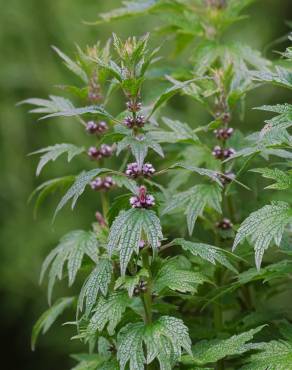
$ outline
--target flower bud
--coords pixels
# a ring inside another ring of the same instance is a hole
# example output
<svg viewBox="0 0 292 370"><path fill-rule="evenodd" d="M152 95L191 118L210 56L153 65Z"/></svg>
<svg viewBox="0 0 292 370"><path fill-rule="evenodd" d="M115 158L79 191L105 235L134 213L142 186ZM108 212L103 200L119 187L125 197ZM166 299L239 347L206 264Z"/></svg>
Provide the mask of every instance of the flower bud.
<svg viewBox="0 0 292 370"><path fill-rule="evenodd" d="M236 153L236 151L232 148L227 148L229 149L224 149L223 154L223 158L226 159L230 158L230 157Z"/></svg>
<svg viewBox="0 0 292 370"><path fill-rule="evenodd" d="M150 208L155 205L155 199L152 195L148 194L145 186L140 186L139 190L139 194L130 198L130 203L133 209L134 208Z"/></svg>
<svg viewBox="0 0 292 370"><path fill-rule="evenodd" d="M86 127L86 131L90 134L95 134L97 130L98 126L96 123L97 122L92 121L88 121L90 122L87 122Z"/></svg>
<svg viewBox="0 0 292 370"><path fill-rule="evenodd" d="M127 109L131 112L137 112L141 110L142 104L139 102L129 101L126 103Z"/></svg>
<svg viewBox="0 0 292 370"><path fill-rule="evenodd" d="M224 141L230 138L232 135L234 131L233 128L229 127L230 128L221 128L214 131L215 134L217 139Z"/></svg>
<svg viewBox="0 0 292 370"><path fill-rule="evenodd" d="M222 220L216 223L216 227L223 230L229 230L233 228L233 224L231 222L228 218L223 218Z"/></svg>
<svg viewBox="0 0 292 370"><path fill-rule="evenodd" d="M219 179L223 186L224 186L232 182L236 177L234 173L232 172L226 172L223 174L219 173L215 176Z"/></svg>

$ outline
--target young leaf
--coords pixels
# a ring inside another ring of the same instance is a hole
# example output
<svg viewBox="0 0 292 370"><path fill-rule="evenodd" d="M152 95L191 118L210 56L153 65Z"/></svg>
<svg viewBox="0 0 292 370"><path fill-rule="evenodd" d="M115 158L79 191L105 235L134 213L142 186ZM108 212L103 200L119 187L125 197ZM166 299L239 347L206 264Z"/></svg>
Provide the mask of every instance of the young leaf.
<svg viewBox="0 0 292 370"><path fill-rule="evenodd" d="M120 321L125 310L130 305L131 301L126 292L116 292L111 294L107 297L100 297L98 301L93 315L90 320L89 324L86 330L86 335L89 336L96 334L97 329L100 333L106 326L109 335L113 335L116 327Z"/></svg>
<svg viewBox="0 0 292 370"><path fill-rule="evenodd" d="M40 278L41 283L46 272L50 265L51 265L49 273L48 298L49 302L51 302L51 298L54 285L57 278L61 281L63 274L64 265L67 261L68 278L70 287L74 283L77 273L82 263L84 255L88 255L96 263L98 259L98 243L95 233L81 230L76 230L65 235L60 241L56 248L53 249L46 258L43 263Z"/></svg>
<svg viewBox="0 0 292 370"><path fill-rule="evenodd" d="M81 290L78 301L78 310L82 311L85 300L86 302L86 314L88 315L96 301L99 291L105 296L107 295L109 284L110 284L113 270L112 262L106 258L102 258L97 261L97 265L91 273L88 278L85 282Z"/></svg>
<svg viewBox="0 0 292 370"><path fill-rule="evenodd" d="M268 179L272 179L276 181L277 182L273 184L266 187L264 188L267 189L285 190L291 188L292 188L292 175L291 173L287 173L283 171L276 168L272 169L268 168L256 168L258 169L253 169L249 171L262 174L263 177Z"/></svg>
<svg viewBox="0 0 292 370"><path fill-rule="evenodd" d="M130 148L131 151L137 162L140 168L143 164L148 152L148 148L150 148L160 155L162 158L164 155L161 146L157 142L153 141L153 140L149 134L145 134L145 135L137 137L131 136L127 136L117 143L117 155L119 155L122 150Z"/></svg>
<svg viewBox="0 0 292 370"><path fill-rule="evenodd" d="M185 213L187 217L187 221L189 233L191 235L196 222L197 218L202 215L204 210L207 206L221 213L221 189L216 185L197 185L193 187L187 191L180 193L174 195L163 210L163 215L179 208L180 209L185 208Z"/></svg>
<svg viewBox="0 0 292 370"><path fill-rule="evenodd" d="M175 257L166 261L159 270L155 278L154 283L154 290L158 293L160 293L166 288L183 293L189 292L193 294L197 291L197 287L207 281L209 279L200 272L191 271L191 264L181 264L179 258Z"/></svg>
<svg viewBox="0 0 292 370"><path fill-rule="evenodd" d="M185 364L192 365L190 364L198 365L202 365L214 363L228 356L240 355L244 353L253 349L253 344L247 342L251 341L256 333L262 330L264 326L261 326L254 329L233 336L227 339L216 339L208 341L204 340L194 345L192 349L193 357L187 356L183 356L182 361Z"/></svg>
<svg viewBox="0 0 292 370"><path fill-rule="evenodd" d="M171 369L175 363L180 360L182 349L191 354L191 343L187 328L181 320L170 316L162 316L155 322L146 326L142 323L132 323L127 325L121 329L118 335L118 351L117 355L120 365L120 369L124 370L129 362L129 370L144 370L144 364L151 364L156 357L160 363L160 368L164 370ZM146 348L146 358L144 354L143 344Z"/></svg>
<svg viewBox="0 0 292 370"><path fill-rule="evenodd" d="M199 140L191 128L185 123L179 121L175 121L164 117L163 121L171 131L167 131L157 130L152 129L152 131L148 134L156 141L162 143L176 143L180 141L185 141L190 140L193 142L198 142Z"/></svg>
<svg viewBox="0 0 292 370"><path fill-rule="evenodd" d="M172 241L173 245L180 245L184 250L189 252L195 256L198 256L203 259L215 265L217 262L237 274L236 268L231 264L226 255L231 254L221 248L202 243L198 243L184 240L184 239L179 238Z"/></svg>
<svg viewBox="0 0 292 370"><path fill-rule="evenodd" d="M31 343L32 350L34 350L38 337L40 333L45 334L50 328L56 320L64 311L64 310L72 305L75 299L74 297L64 297L56 301L54 305L50 307L47 311L44 312L35 324L33 328L32 334Z"/></svg>
<svg viewBox="0 0 292 370"><path fill-rule="evenodd" d="M138 254L139 248L139 243L142 239L142 233L144 233L148 242L154 251L158 249L160 241L163 237L161 229L160 220L153 211L142 209L136 209L134 208L127 211L121 211L118 217L114 221L111 227L109 237L107 248L110 255L116 250L119 250L121 274L125 275L126 269L134 251Z"/></svg>
<svg viewBox="0 0 292 370"><path fill-rule="evenodd" d="M54 218L55 218L58 212L65 206L68 201L72 200L71 208L74 209L75 206L78 199L83 193L84 192L87 185L92 181L94 177L98 176L100 173L109 172L109 170L105 169L98 169L98 168L86 172L86 171L81 172L76 178L74 183L63 197L59 203L55 211Z"/></svg>
<svg viewBox="0 0 292 370"><path fill-rule="evenodd" d="M257 211L253 212L241 225L237 233L233 246L233 251L245 238L250 237L250 244L254 246L255 254L255 260L257 269L260 269L263 256L265 251L273 241L279 247L281 240L286 225L292 222L292 210L288 203L282 202L274 202L270 205L267 205Z"/></svg>
<svg viewBox="0 0 292 370"><path fill-rule="evenodd" d="M248 363L239 370L287 370L291 368L292 358L292 343L288 341L280 340L273 340L266 343L260 343L255 347L260 351L251 355L247 361Z"/></svg>
<svg viewBox="0 0 292 370"><path fill-rule="evenodd" d="M116 281L115 286L115 290L121 288L121 287L127 290L128 292L129 297L133 297L135 287L138 285L140 280L144 279L149 277L149 273L146 269L142 268L138 273L133 276L120 276Z"/></svg>
<svg viewBox="0 0 292 370"><path fill-rule="evenodd" d="M88 84L88 78L86 73L85 72L78 63L75 62L71 59L69 57L56 47L54 46L52 46L53 49L59 56L64 62L67 68L80 78L85 84Z"/></svg>
<svg viewBox="0 0 292 370"><path fill-rule="evenodd" d="M57 144L53 146L46 147L31 153L31 155L40 154L42 154L36 170L36 175L39 176L44 166L50 161L54 161L60 156L65 153L67 153L68 162L69 162L76 156L80 154L85 151L84 147L78 147L72 144L68 144L65 143L61 144Z"/></svg>

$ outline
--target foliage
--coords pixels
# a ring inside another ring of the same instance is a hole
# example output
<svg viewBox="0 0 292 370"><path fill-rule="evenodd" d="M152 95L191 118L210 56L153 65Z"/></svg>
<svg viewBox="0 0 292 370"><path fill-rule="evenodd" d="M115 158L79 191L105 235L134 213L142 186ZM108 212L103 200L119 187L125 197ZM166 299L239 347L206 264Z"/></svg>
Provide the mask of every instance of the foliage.
<svg viewBox="0 0 292 370"><path fill-rule="evenodd" d="M285 67L272 67L270 62L248 46L228 41L224 36L227 29L242 18L242 12L252 1L221 0L187 1L142 0L138 2L124 2L123 7L102 15L98 23L145 15L159 14L164 23L157 31L174 38L177 45L174 66L166 77L165 66L152 67L160 61L158 48L151 50L149 34L122 40L115 33L103 48L100 43L84 51L78 47L75 61L54 46L54 49L69 70L78 77L79 85L69 89L75 100L52 95L47 99L27 99L23 103L34 105L33 113L44 114L43 118L65 117L76 120L95 143L86 152L92 164L76 176L62 177L45 182L36 189L37 205L52 192L63 187L67 188L56 209L55 216L70 201L72 210L81 195L90 187L99 201L96 220L90 231L77 230L66 234L43 262L41 281L48 269L49 282L48 293L50 302L55 281L63 278L66 264L69 286L80 279L82 287L78 295L75 338L89 345L89 354L73 355L78 363L74 369L194 369L211 365L217 369L288 369L291 358L291 328L275 319L271 324L277 329L271 341L264 322L254 322L250 328L243 324L258 313L258 307L281 292L289 278L291 262L291 230L292 212L288 195L291 190L291 106L287 104L260 106L259 110L278 114L265 122L264 127L245 136L238 130L234 131L231 123L243 120L246 95L261 83L270 83L291 89L291 70ZM179 119L160 115L160 110L179 94L202 106L211 117L205 124L196 127ZM41 155L37 175L48 162L66 153L69 161L85 151L84 147L66 143L47 147L32 153ZM33 334L33 346L40 331L45 332L73 299L58 300L40 319ZM112 103L118 91L125 99L126 109L116 113ZM261 196L262 178L276 181L267 188L271 193ZM182 67L176 61L183 49L192 51ZM147 82L150 77L154 88L146 106ZM291 62L290 49L282 55ZM254 248L256 269L253 266L253 254L248 245ZM280 169L272 156L281 158ZM278 246L278 254L271 248L272 244ZM194 40L195 48L187 48ZM246 240L245 247L236 248ZM121 194L121 187L129 192ZM116 154L118 161L110 160ZM243 183L238 179L244 174Z"/></svg>

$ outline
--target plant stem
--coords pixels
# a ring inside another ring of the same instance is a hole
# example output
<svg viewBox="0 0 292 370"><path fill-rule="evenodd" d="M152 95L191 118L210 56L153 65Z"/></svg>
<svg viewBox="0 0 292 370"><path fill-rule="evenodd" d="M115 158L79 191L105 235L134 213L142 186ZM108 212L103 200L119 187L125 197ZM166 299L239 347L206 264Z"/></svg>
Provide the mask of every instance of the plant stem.
<svg viewBox="0 0 292 370"><path fill-rule="evenodd" d="M142 255L142 257L143 267L148 270L149 276L147 280L147 290L143 295L142 299L144 307L145 313L145 323L147 324L151 324L152 322L152 298L151 289L152 291L151 282L150 267L149 262L149 258L147 248Z"/></svg>
<svg viewBox="0 0 292 370"><path fill-rule="evenodd" d="M100 193L101 197L102 211L104 219L107 221L107 215L109 208L108 196L106 192L102 191Z"/></svg>

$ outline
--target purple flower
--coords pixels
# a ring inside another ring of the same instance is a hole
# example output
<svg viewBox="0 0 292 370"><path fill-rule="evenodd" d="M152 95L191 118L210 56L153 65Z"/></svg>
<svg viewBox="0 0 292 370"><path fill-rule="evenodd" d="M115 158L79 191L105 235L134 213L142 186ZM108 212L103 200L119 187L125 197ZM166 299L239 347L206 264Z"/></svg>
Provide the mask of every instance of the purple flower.
<svg viewBox="0 0 292 370"><path fill-rule="evenodd" d="M110 190L114 185L115 187L115 183L112 178L113 177L108 176L102 179L101 177L99 177L95 178L90 184L90 185L92 189L97 191L100 190Z"/></svg>
<svg viewBox="0 0 292 370"><path fill-rule="evenodd" d="M139 102L132 101L128 101L126 104L127 108L130 112L137 112L141 110L142 104Z"/></svg>
<svg viewBox="0 0 292 370"><path fill-rule="evenodd" d="M89 151L87 152L89 157L92 159L100 159L100 155L99 150L95 147L91 147L87 150Z"/></svg>
<svg viewBox="0 0 292 370"><path fill-rule="evenodd" d="M128 177L132 177L135 178L137 177L141 174L141 170L140 172L139 167L137 163L135 162L133 163L131 163L127 165L127 169L126 169L125 173Z"/></svg>
<svg viewBox="0 0 292 370"><path fill-rule="evenodd" d="M216 227L221 229L223 230L227 230L232 229L233 225L229 219L227 218L223 218L222 220L216 223Z"/></svg>
<svg viewBox="0 0 292 370"><path fill-rule="evenodd" d="M217 139L224 141L230 138L232 135L234 131L234 129L230 127L228 128L221 128L214 131L215 134Z"/></svg>
<svg viewBox="0 0 292 370"><path fill-rule="evenodd" d="M155 199L151 194L147 194L147 190L145 186L140 186L139 190L139 194L130 198L130 204L132 207L133 208L150 208L155 205Z"/></svg>
<svg viewBox="0 0 292 370"><path fill-rule="evenodd" d="M97 126L96 122L92 121L88 121L90 122L87 122L86 127L86 131L90 134L95 134L97 130L98 124Z"/></svg>
<svg viewBox="0 0 292 370"><path fill-rule="evenodd" d="M152 164L148 163L145 163L142 167L142 171L143 175L147 177L151 177L155 172L155 169Z"/></svg>
<svg viewBox="0 0 292 370"><path fill-rule="evenodd" d="M229 149L224 149L223 154L223 158L226 159L230 158L230 157L236 153L236 151L232 148L227 148Z"/></svg>
<svg viewBox="0 0 292 370"><path fill-rule="evenodd" d="M223 174L218 173L216 177L219 179L223 186L227 185L228 184L233 181L236 177L234 173L232 172L226 172Z"/></svg>

